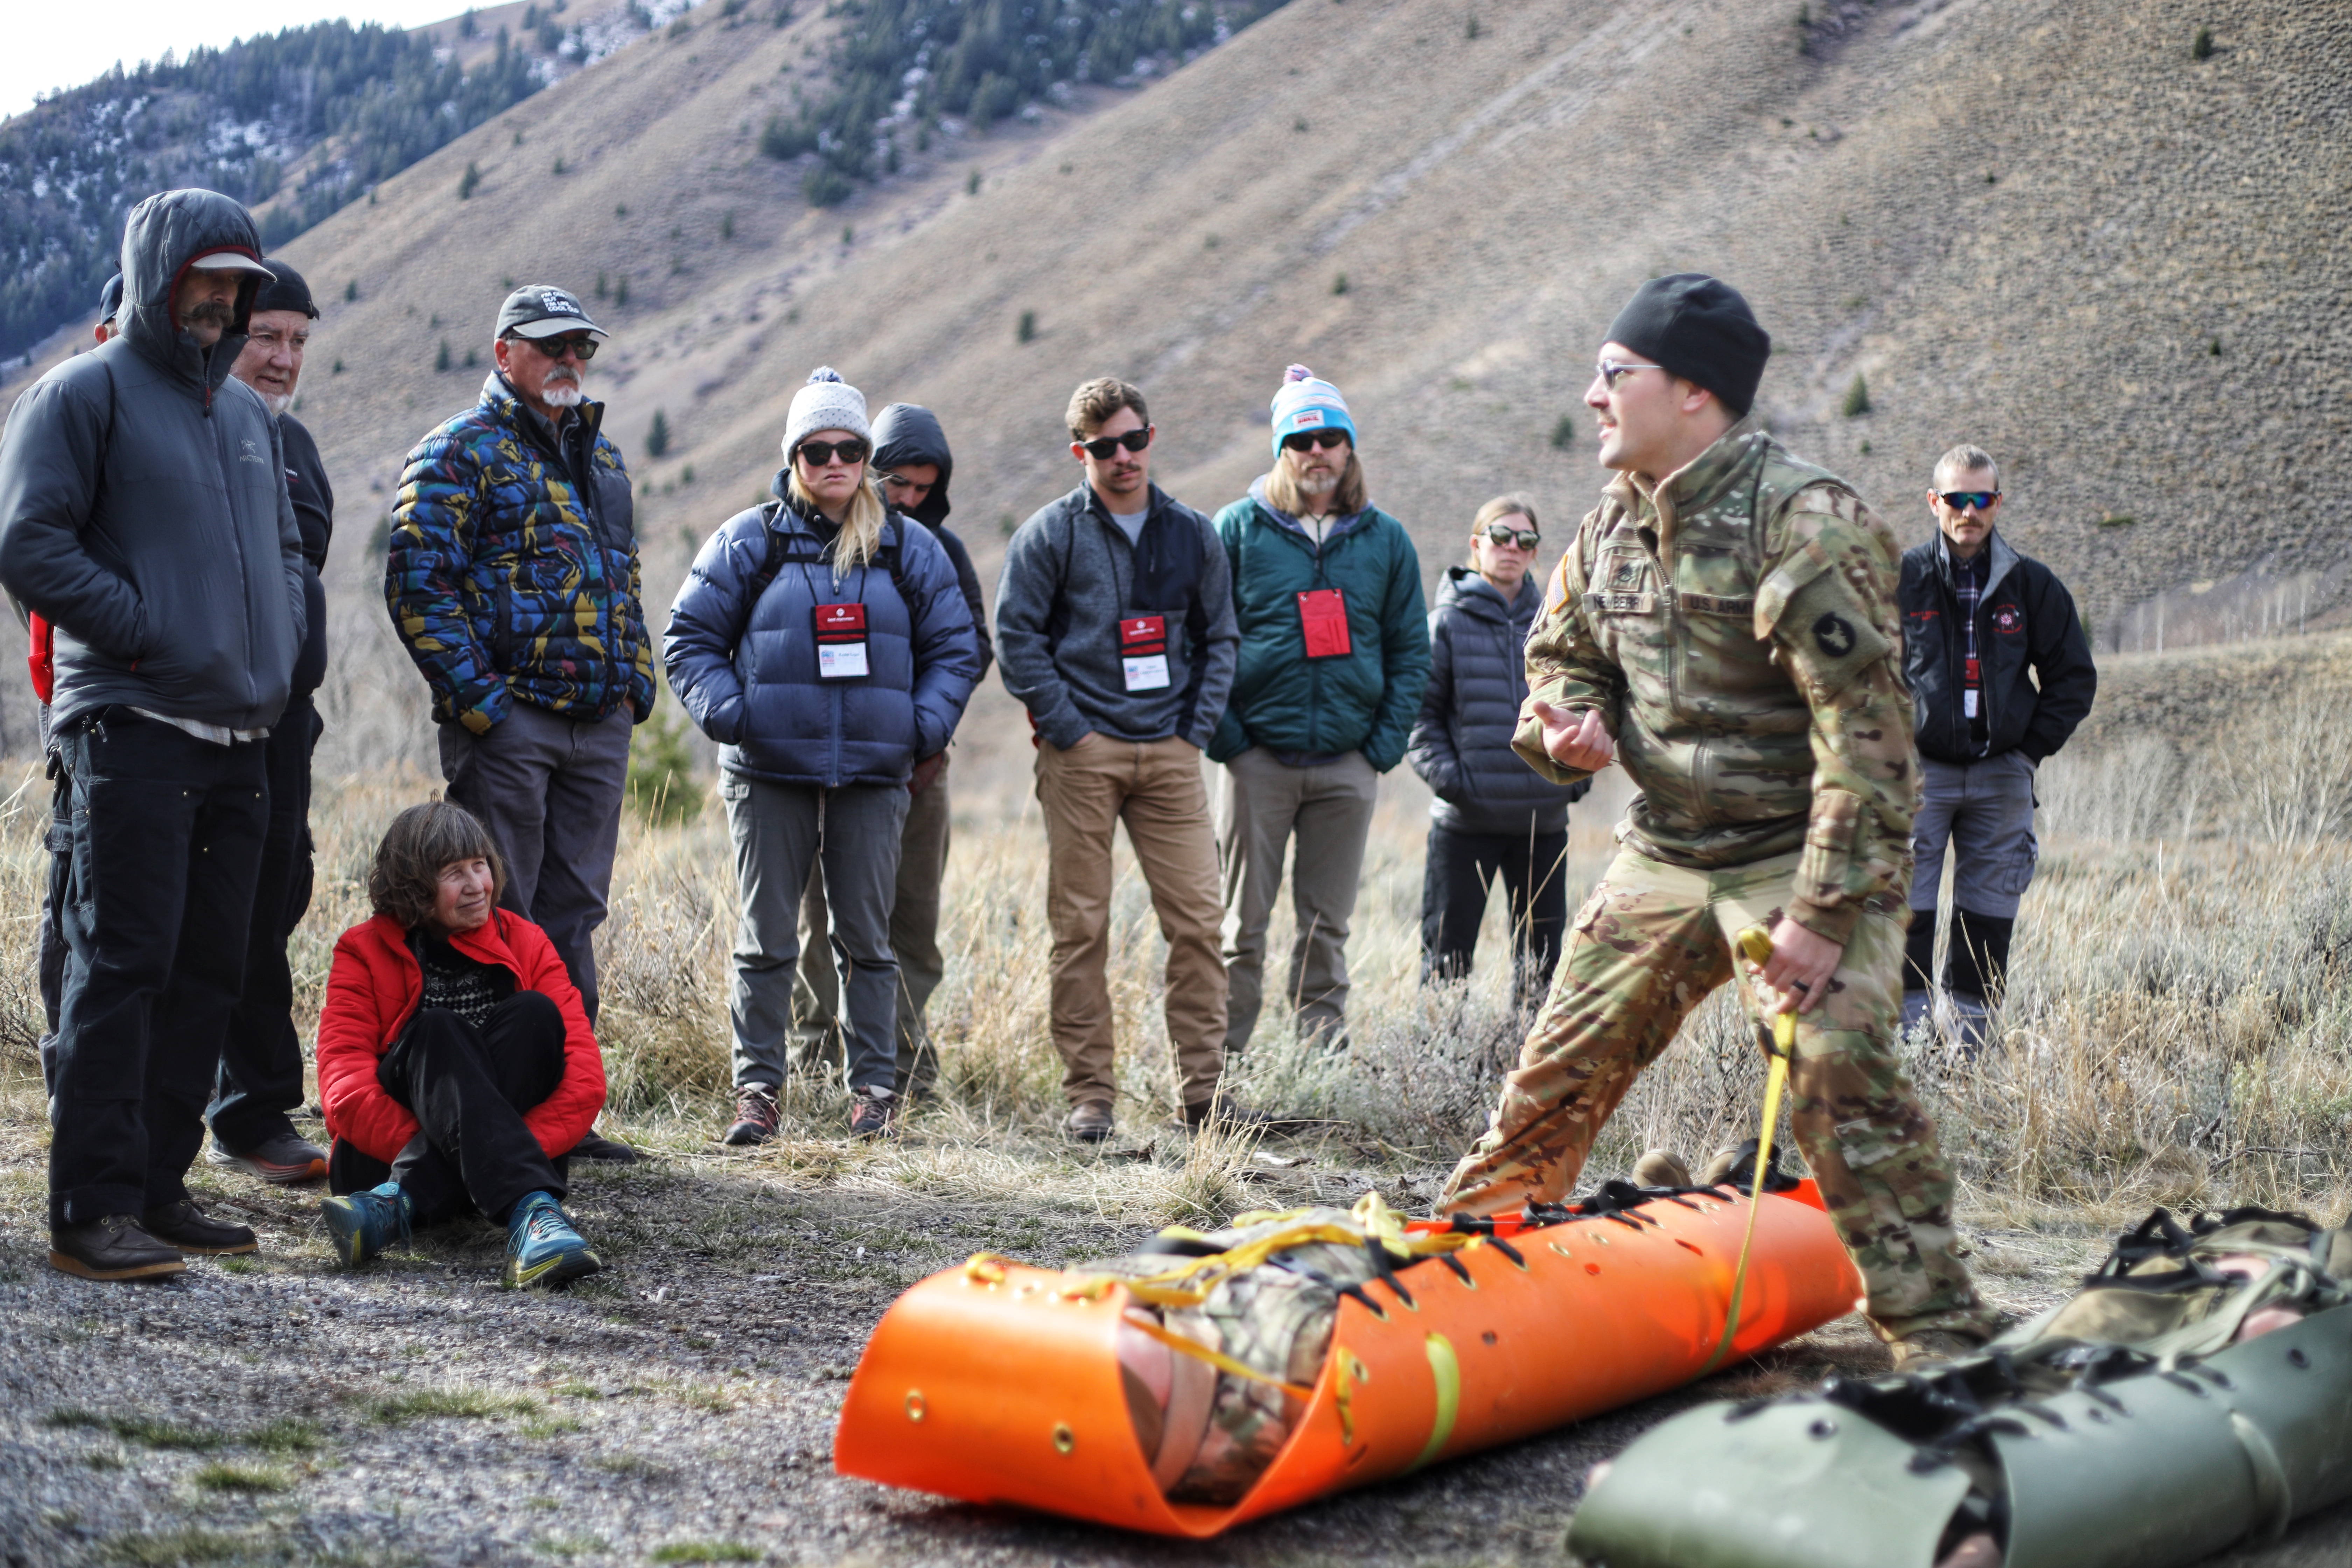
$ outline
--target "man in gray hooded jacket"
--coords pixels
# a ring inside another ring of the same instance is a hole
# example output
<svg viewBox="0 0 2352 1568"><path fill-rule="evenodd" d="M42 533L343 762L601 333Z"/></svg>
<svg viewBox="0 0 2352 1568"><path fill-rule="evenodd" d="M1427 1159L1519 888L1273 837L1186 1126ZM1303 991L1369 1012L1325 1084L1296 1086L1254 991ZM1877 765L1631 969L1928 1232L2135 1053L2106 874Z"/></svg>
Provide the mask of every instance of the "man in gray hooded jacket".
<svg viewBox="0 0 2352 1568"><path fill-rule="evenodd" d="M268 814L265 739L284 706L307 623L302 541L287 488L281 435L260 396L231 377L264 268L255 224L239 204L210 191L175 190L147 198L130 213L121 254L125 284L117 338L52 370L17 401L0 440L0 585L55 627L50 748L70 777L72 824L50 1179L51 1265L93 1279L131 1279L181 1271L184 1253L254 1251L253 1232L208 1218L188 1196L184 1179L203 1139L203 1114L244 967L246 933Z"/></svg>

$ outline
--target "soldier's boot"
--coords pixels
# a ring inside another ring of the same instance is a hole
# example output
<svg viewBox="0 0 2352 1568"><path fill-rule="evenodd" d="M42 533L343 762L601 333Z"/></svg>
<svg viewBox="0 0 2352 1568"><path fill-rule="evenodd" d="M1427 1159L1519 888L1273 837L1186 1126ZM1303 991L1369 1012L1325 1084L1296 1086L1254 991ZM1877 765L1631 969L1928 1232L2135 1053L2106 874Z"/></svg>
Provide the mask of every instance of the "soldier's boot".
<svg viewBox="0 0 2352 1568"><path fill-rule="evenodd" d="M1985 1337L1951 1329L1919 1329L1889 1342L1888 1348L1895 1372L1921 1371L1980 1350L1987 1342Z"/></svg>
<svg viewBox="0 0 2352 1568"><path fill-rule="evenodd" d="M1633 1173L1634 1184L1641 1187L1685 1189L1693 1186L1687 1164L1678 1156L1668 1150L1655 1149L1644 1153L1634 1166Z"/></svg>

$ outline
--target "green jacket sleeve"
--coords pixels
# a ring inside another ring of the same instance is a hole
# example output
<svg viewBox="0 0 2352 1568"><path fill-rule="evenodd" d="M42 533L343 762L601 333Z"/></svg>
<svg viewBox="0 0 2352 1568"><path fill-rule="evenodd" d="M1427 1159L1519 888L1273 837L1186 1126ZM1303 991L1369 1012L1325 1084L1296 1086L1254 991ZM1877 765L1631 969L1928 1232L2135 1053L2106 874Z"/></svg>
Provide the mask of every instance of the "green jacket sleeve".
<svg viewBox="0 0 2352 1568"><path fill-rule="evenodd" d="M1210 762L1223 763L1250 748L1252 744L1243 715L1239 686L1239 656L1243 649L1237 634L1235 679L1225 705L1213 729L1206 752ZM1251 502L1245 500L1227 505L1216 514L1213 525L1227 558L1228 578L1233 589L1235 615L1239 613L1241 587L1240 535Z"/></svg>
<svg viewBox="0 0 2352 1568"><path fill-rule="evenodd" d="M1401 521L1381 514L1391 541L1381 609L1383 682L1382 694L1361 751L1378 772L1387 773L1403 759L1428 681L1432 659L1427 613L1417 552Z"/></svg>
<svg viewBox="0 0 2352 1568"><path fill-rule="evenodd" d="M1899 554L1890 531L1853 492L1827 484L1799 490L1766 529L1764 572L1755 610L1757 637L1769 639L1811 710L1811 743L1815 761L1813 801L1790 913L1801 925L1843 945L1868 906L1906 897L1912 863L1911 834L1918 791L1912 701L1901 672L1896 596Z"/></svg>
<svg viewBox="0 0 2352 1568"><path fill-rule="evenodd" d="M1532 716L1538 699L1557 708L1598 710L1612 736L1620 732L1624 683L1622 673L1605 656L1591 633L1584 605L1589 571L1584 549L1601 520L1600 509L1586 517L1548 584L1545 605L1529 635L1525 652L1528 694L1512 747L1540 775L1562 785L1588 780L1591 773L1558 764L1544 749L1542 725Z"/></svg>

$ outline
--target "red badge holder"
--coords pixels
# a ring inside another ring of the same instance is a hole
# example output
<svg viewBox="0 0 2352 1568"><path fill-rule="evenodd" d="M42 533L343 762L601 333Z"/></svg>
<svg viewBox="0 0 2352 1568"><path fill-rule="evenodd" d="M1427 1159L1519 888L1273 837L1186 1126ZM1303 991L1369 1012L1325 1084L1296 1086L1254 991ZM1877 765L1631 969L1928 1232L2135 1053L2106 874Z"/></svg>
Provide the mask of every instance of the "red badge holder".
<svg viewBox="0 0 2352 1568"><path fill-rule="evenodd" d="M1311 659L1346 657L1352 651L1343 593L1336 588L1298 592L1297 597L1307 658Z"/></svg>
<svg viewBox="0 0 2352 1568"><path fill-rule="evenodd" d="M1125 690L1134 692L1165 689L1171 684L1168 659L1165 616L1157 615L1123 618L1118 625Z"/></svg>
<svg viewBox="0 0 2352 1568"><path fill-rule="evenodd" d="M861 603L818 605L812 608L820 680L828 681L858 679L869 675L866 616L866 607Z"/></svg>

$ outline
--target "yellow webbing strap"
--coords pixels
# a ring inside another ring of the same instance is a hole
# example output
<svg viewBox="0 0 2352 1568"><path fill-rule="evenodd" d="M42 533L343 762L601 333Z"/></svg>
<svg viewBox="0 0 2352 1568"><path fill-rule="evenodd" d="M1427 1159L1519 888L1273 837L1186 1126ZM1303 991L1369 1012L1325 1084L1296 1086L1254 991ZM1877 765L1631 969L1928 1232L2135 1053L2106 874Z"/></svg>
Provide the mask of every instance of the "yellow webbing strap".
<svg viewBox="0 0 2352 1568"><path fill-rule="evenodd" d="M1308 1221L1307 1210L1252 1213L1236 1217L1236 1229L1271 1222L1297 1221L1225 1252L1206 1257L1181 1258L1161 1273L1116 1280L1137 1300L1159 1307L1194 1307L1205 1303L1220 1283L1231 1276L1259 1266L1274 1254L1318 1241L1355 1247L1372 1238L1392 1256L1406 1260L1459 1249L1476 1238L1463 1233L1407 1233L1402 1216L1388 1207L1376 1193L1368 1193L1353 1206L1349 1224ZM1063 1291L1066 1296L1095 1296L1114 1280L1110 1276L1084 1276Z"/></svg>
<svg viewBox="0 0 2352 1568"><path fill-rule="evenodd" d="M1303 1401L1311 1398L1315 1390L1310 1386L1294 1384L1257 1371L1234 1358L1169 1331L1138 1313L1123 1313L1122 1322L1172 1350L1200 1360L1220 1371L1280 1389Z"/></svg>
<svg viewBox="0 0 2352 1568"><path fill-rule="evenodd" d="M1706 1376L1725 1359L1733 1345L1739 1324L1758 1210L1770 1167L1774 1136L1795 1038L1795 1014L1777 1013L1772 1019L1773 1042L1764 1097L1750 1204L1721 1340L1696 1376ZM1760 926L1748 928L1738 938L1740 954L1760 968L1772 955L1769 935Z"/></svg>

